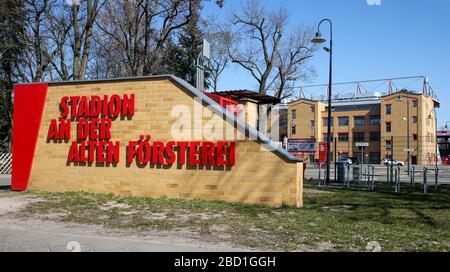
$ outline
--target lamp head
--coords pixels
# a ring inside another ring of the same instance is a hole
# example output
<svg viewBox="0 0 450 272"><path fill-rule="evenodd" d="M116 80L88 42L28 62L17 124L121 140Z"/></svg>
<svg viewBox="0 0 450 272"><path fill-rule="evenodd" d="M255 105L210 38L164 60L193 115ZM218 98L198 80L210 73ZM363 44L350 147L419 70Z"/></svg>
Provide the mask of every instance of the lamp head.
<svg viewBox="0 0 450 272"><path fill-rule="evenodd" d="M319 32L317 32L315 36L311 41L312 43L319 44L326 42L326 39L322 37L321 33Z"/></svg>

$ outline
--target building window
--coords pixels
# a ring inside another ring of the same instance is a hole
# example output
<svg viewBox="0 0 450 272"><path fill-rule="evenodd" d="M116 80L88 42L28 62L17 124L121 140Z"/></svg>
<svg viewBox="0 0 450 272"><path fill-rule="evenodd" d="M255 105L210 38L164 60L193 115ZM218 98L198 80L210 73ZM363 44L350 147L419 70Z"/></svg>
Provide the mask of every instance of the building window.
<svg viewBox="0 0 450 272"><path fill-rule="evenodd" d="M413 134L413 141L417 141L418 137L417 134Z"/></svg>
<svg viewBox="0 0 450 272"><path fill-rule="evenodd" d="M380 132L370 132L370 141L375 142L379 142L381 137Z"/></svg>
<svg viewBox="0 0 450 272"><path fill-rule="evenodd" d="M349 138L348 133L340 133L339 132L338 137L339 142L348 142Z"/></svg>
<svg viewBox="0 0 450 272"><path fill-rule="evenodd" d="M416 124L417 122L417 116L413 116L412 119L413 119L413 123Z"/></svg>
<svg viewBox="0 0 450 272"><path fill-rule="evenodd" d="M297 114L295 113L297 113L296 110L292 110L291 113L292 119L296 119Z"/></svg>
<svg viewBox="0 0 450 272"><path fill-rule="evenodd" d="M296 127L294 124L291 128L291 134L294 134L292 135L296 134Z"/></svg>
<svg viewBox="0 0 450 272"><path fill-rule="evenodd" d="M416 108L417 108L418 102L417 100L413 100L413 107Z"/></svg>
<svg viewBox="0 0 450 272"><path fill-rule="evenodd" d="M310 112L313 113L315 112L315 107L313 106L310 107Z"/></svg>
<svg viewBox="0 0 450 272"><path fill-rule="evenodd" d="M348 126L349 124L349 117L338 117L338 125L341 126Z"/></svg>
<svg viewBox="0 0 450 272"><path fill-rule="evenodd" d="M365 125L365 118L363 117L354 117L355 126L361 126Z"/></svg>
<svg viewBox="0 0 450 272"><path fill-rule="evenodd" d="M392 108L390 104L389 105L385 105L386 109L386 115L390 115L391 113Z"/></svg>
<svg viewBox="0 0 450 272"><path fill-rule="evenodd" d="M381 154L378 152L370 152L369 159L370 163L372 163L376 164L380 163L381 159Z"/></svg>
<svg viewBox="0 0 450 272"><path fill-rule="evenodd" d="M316 121L312 120L310 122L310 128L314 128L315 126L315 122Z"/></svg>
<svg viewBox="0 0 450 272"><path fill-rule="evenodd" d="M353 141L356 142L364 142L365 140L365 133L363 132L359 132L357 133L353 133Z"/></svg>
<svg viewBox="0 0 450 272"><path fill-rule="evenodd" d="M327 127L328 125L328 118L324 117L326 118L323 118L323 126ZM333 118L330 119L331 123L331 127L333 127Z"/></svg>
<svg viewBox="0 0 450 272"><path fill-rule="evenodd" d="M370 116L370 124L373 125L380 125L381 121L380 116Z"/></svg>
<svg viewBox="0 0 450 272"><path fill-rule="evenodd" d="M326 133L324 133L323 136L323 141L325 141L326 143L327 139L327 135L329 134ZM331 136L330 141L333 142L333 133L330 134Z"/></svg>
<svg viewBox="0 0 450 272"><path fill-rule="evenodd" d="M391 132L391 124L393 123L389 122L386 122L386 132Z"/></svg>

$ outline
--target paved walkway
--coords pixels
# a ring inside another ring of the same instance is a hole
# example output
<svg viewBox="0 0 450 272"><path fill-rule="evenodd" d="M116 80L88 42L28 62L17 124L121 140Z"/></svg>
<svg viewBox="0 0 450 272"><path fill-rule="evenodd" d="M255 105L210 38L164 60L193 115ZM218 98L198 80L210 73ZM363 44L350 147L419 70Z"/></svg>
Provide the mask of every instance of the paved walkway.
<svg viewBox="0 0 450 272"><path fill-rule="evenodd" d="M202 241L190 237L190 234L179 231L163 231L151 230L147 231L111 229L96 225L88 225L45 220L35 217L26 216L20 212L27 205L31 205L35 201L40 201L38 197L17 194L9 191L0 191L0 252L22 252L26 251L49 252L67 252L71 251L96 252L108 252L113 251L126 252L130 251L149 252L179 251L186 252L193 252L204 251L208 252L223 251L252 251L245 248L241 248L225 242Z"/></svg>

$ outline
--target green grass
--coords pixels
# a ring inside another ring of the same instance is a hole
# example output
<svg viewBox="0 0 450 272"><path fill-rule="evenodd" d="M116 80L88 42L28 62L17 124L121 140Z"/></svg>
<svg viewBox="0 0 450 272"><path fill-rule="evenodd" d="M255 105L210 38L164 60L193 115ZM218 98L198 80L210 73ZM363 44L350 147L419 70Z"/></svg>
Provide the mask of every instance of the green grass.
<svg viewBox="0 0 450 272"><path fill-rule="evenodd" d="M373 192L366 192L351 190L315 188L312 182L305 182L305 207L301 209L286 207L275 209L267 207L217 201L187 200L160 198L121 198L110 195L96 195L85 193L47 193L33 191L29 194L38 195L44 200L28 205L23 215L36 215L54 220L92 224L98 224L113 228L144 230L148 229L169 230L187 230L199 239L231 242L249 247L278 250L300 250L305 249L339 251L365 251L368 242L377 241L381 246L383 251L450 251L450 187L441 186L437 193L431 187L429 194L425 195L418 189L402 188L402 193L394 193L392 188L378 188Z"/></svg>

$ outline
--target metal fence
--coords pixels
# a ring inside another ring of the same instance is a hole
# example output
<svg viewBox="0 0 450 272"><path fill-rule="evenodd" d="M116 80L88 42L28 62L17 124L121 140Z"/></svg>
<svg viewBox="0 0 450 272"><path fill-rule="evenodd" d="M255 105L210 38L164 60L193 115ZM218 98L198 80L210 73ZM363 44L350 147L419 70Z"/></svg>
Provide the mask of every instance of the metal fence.
<svg viewBox="0 0 450 272"><path fill-rule="evenodd" d="M4 154L0 154L0 174L3 175L11 174L12 168L12 154L10 153L2 153Z"/></svg>
<svg viewBox="0 0 450 272"><path fill-rule="evenodd" d="M326 169L325 164L321 164L316 167L311 167L309 171L315 171L315 178L318 186L331 186L349 189L362 189L372 191L377 186L391 187L393 191L398 192L407 188L419 188L423 189L423 193L428 193L431 191L437 191L442 184L450 184L450 167L440 166L438 168L423 166L411 166L408 171L407 167L398 166L362 165L339 165L335 168L331 167L330 180L329 184L325 182Z"/></svg>

